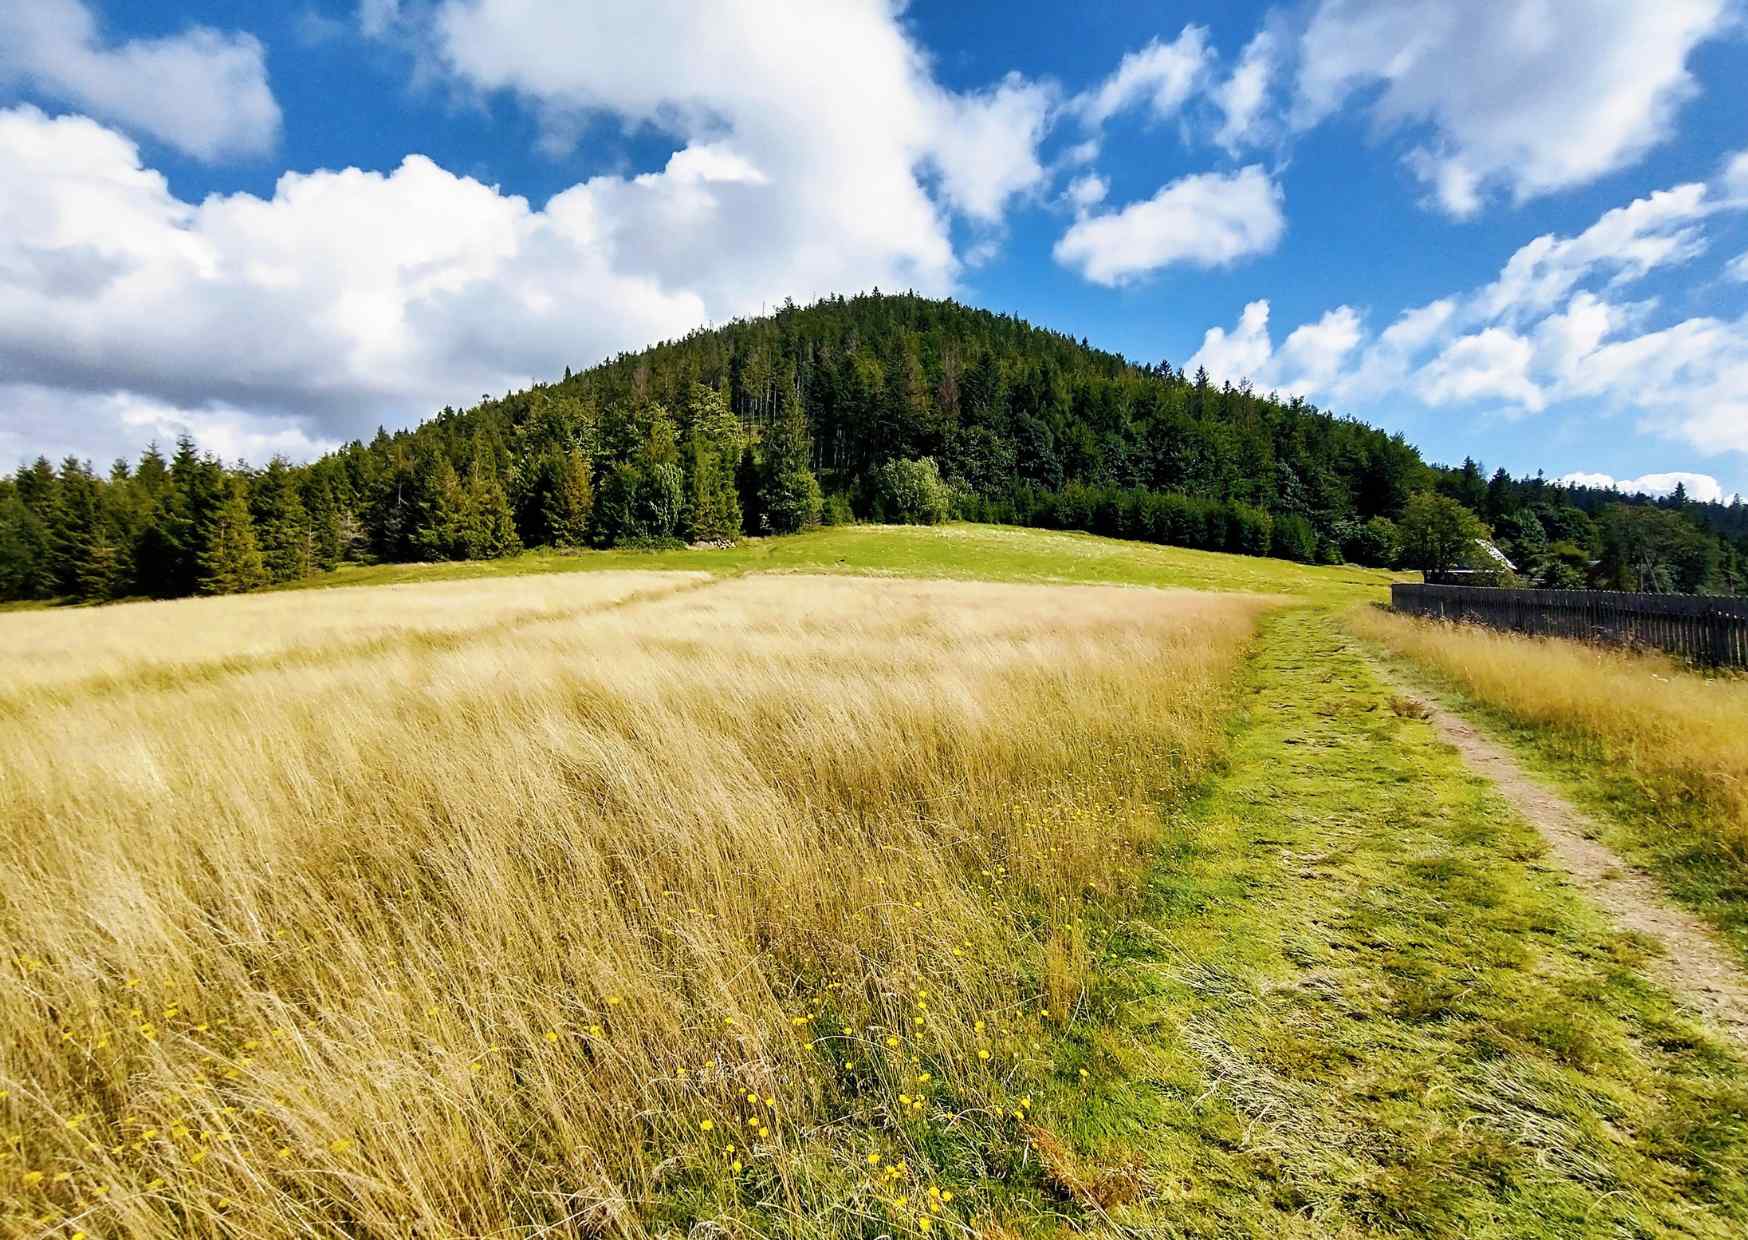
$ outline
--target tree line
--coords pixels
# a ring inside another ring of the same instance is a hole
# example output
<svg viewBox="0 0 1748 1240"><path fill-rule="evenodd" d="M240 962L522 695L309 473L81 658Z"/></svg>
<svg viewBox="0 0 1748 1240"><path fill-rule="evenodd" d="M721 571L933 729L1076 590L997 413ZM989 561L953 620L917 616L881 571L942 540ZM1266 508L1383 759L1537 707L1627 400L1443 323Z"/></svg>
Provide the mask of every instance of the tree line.
<svg viewBox="0 0 1748 1240"><path fill-rule="evenodd" d="M1481 470L1429 466L1404 438L1309 405L1091 348L1086 341L946 300L871 292L705 329L464 410L446 409L414 428L379 432L306 464L224 465L184 437L167 460L156 447L102 475L78 459L28 464L0 483L0 598L103 600L231 592L295 580L349 562L495 558L525 549L716 543L859 519L925 523L958 518L1072 529L1307 562L1427 567L1441 554L1467 559L1489 534L1526 581L1692 591L1747 589L1748 527L1740 506L1646 501Z"/></svg>

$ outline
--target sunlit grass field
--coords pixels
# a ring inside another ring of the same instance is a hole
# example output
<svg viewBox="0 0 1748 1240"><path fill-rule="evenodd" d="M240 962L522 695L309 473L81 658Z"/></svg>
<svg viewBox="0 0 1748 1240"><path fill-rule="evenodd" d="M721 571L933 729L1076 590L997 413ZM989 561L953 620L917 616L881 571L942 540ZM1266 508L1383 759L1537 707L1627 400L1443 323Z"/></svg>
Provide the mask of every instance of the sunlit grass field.
<svg viewBox="0 0 1748 1240"><path fill-rule="evenodd" d="M731 577L598 573L0 615L7 709L0 711L0 938L0 1233L99 1237L631 1235L711 1224L717 1234L912 1234L986 1226L1009 1188L1038 1176L1033 1095L1096 1087L1101 1065L1072 1057L1072 1030L1109 909L1138 881L1158 839L1160 807L1178 804L1220 755L1232 678L1266 600L1235 594L788 575Z"/></svg>
<svg viewBox="0 0 1748 1240"><path fill-rule="evenodd" d="M954 579L1127 585L1278 594L1331 603L1386 598L1389 582L1401 575L1353 566L1311 566L1271 558L1239 556L1068 532L954 522L940 527L856 525L823 528L799 535L746 540L728 549L617 550L564 552L542 549L499 560L429 564L349 565L295 584L294 589L523 575L656 568L730 574L752 571L889 575Z"/></svg>
<svg viewBox="0 0 1748 1240"><path fill-rule="evenodd" d="M1368 607L1348 613L1355 632L1422 669L1505 729L1616 827L1612 841L1661 874L1673 892L1706 914L1748 955L1748 677L1701 675L1666 657L1411 618Z"/></svg>

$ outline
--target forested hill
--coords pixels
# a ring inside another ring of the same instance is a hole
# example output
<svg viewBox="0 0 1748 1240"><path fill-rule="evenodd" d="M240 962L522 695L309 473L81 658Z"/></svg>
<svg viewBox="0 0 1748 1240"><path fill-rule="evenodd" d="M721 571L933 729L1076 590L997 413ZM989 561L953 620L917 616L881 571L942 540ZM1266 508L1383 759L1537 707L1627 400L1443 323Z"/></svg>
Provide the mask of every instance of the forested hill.
<svg viewBox="0 0 1748 1240"><path fill-rule="evenodd" d="M1531 581L1643 589L1741 591L1748 526L1741 507L1651 501L1486 473L1471 460L1455 470L1429 466L1403 438L1313 407L1096 350L1082 340L950 301L873 292L702 330L572 375L344 448L308 465L226 468L185 439L168 460L155 449L100 476L85 462L40 460L0 483L0 592L9 597L99 598L228 591L306 575L348 559L417 560L500 556L529 545L606 546L790 532L821 521L975 519L1082 529L1161 542L1310 561L1443 566L1483 520Z"/></svg>

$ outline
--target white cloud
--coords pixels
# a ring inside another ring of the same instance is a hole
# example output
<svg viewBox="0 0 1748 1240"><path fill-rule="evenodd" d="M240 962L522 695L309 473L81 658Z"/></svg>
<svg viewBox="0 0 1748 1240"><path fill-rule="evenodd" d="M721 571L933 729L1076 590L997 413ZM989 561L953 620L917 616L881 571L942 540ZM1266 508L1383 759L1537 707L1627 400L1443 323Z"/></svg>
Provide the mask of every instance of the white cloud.
<svg viewBox="0 0 1748 1240"><path fill-rule="evenodd" d="M683 331L708 317L699 293L620 266L619 213L638 212L640 228L711 215L716 193L735 192L753 172L720 149L677 153L667 175L586 183L557 196L542 210L413 155L390 175L351 170L282 176L273 197L212 196L195 205L177 199L126 138L85 118L51 118L25 107L0 111L0 370L10 387L60 392L69 424L89 414L121 430L143 427L117 410L148 410L156 425L204 419L242 444L282 434L314 444L368 433L380 420L399 422L629 347ZM38 448L89 437L71 424ZM128 447L148 437L142 430L116 443Z"/></svg>
<svg viewBox="0 0 1748 1240"><path fill-rule="evenodd" d="M286 174L268 199L243 194L183 202L119 132L84 117L51 118L31 106L0 111L0 373L13 390L63 393L68 425L35 446L91 440L72 420L93 418L135 448L150 428L200 423L228 444L328 443L413 418L768 304L875 286L950 293L963 269L995 254L1007 206L1045 184L1036 149L1055 106L1054 87L1011 75L978 92L945 90L884 0L783 9L760 2L584 5L497 0L402 5L364 3L359 27L416 50L423 73L464 91L512 93L552 129L602 112L674 136L675 152L660 170L593 177L538 206L413 155L386 175L353 169ZM951 238L955 213L974 227L961 256Z"/></svg>
<svg viewBox="0 0 1748 1240"><path fill-rule="evenodd" d="M1205 368L1213 382L1241 382L1247 380L1276 387L1273 381L1273 348L1269 333L1270 302L1258 299L1245 306L1232 333L1220 327L1208 328L1201 346L1185 363L1184 369L1193 374Z"/></svg>
<svg viewBox="0 0 1748 1240"><path fill-rule="evenodd" d="M1054 91L1012 73L992 91L964 96L945 96L946 115L932 141L933 159L940 169L947 198L970 218L989 224L999 221L1010 198L1040 185L1046 176L1037 158L1037 147L1046 131Z"/></svg>
<svg viewBox="0 0 1748 1240"><path fill-rule="evenodd" d="M1637 415L1641 428L1713 454L1748 451L1748 315L1735 321L1698 316L1652 330L1657 301L1623 299L1624 287L1656 269L1690 261L1705 249L1704 220L1719 211L1748 209L1748 201L1723 201L1696 183L1659 192L1606 214L1576 237L1543 236L1518 249L1494 282L1405 312L1377 336L1368 336L1357 313L1345 305L1294 331L1278 350L1271 342L1267 301L1252 302L1233 331L1211 327L1190 366L1205 365L1217 380L1250 379L1261 386L1339 401L1367 403L1409 397L1430 408L1533 414L1565 402L1584 400Z"/></svg>
<svg viewBox="0 0 1748 1240"><path fill-rule="evenodd" d="M1738 198L1748 197L1748 148L1726 158L1720 177L1721 184L1726 194Z"/></svg>
<svg viewBox="0 0 1748 1240"><path fill-rule="evenodd" d="M536 0L446 0L402 13L391 5L373 5L366 28L397 31L422 46L426 72L481 92L511 92L544 117L548 129L575 135L574 118L602 112L676 136L685 145L728 142L769 178L760 191L719 196L714 226L687 238L642 234L628 221L625 243L648 246L664 279L682 278L666 258L686 256L686 278L720 271L722 289L753 290L798 296L846 287L845 268L937 290L950 286L957 268L944 211L955 210L986 229L995 229L1011 199L1042 187L1046 175L1036 155L1054 104L1053 88L1011 74L987 90L959 94L941 87L886 0L857 0L797 7L742 0L699 6L687 0L582 5ZM933 197L918 170L933 171L940 193Z"/></svg>
<svg viewBox="0 0 1748 1240"><path fill-rule="evenodd" d="M1728 278L1740 282L1748 282L1748 252L1744 252L1726 264L1725 273Z"/></svg>
<svg viewBox="0 0 1748 1240"><path fill-rule="evenodd" d="M1662 497L1672 494L1678 484L1685 486L1687 497L1696 502L1731 502L1735 495L1726 493L1725 487L1715 477L1706 474L1682 472L1653 473L1630 479L1617 479L1609 474L1580 471L1564 475L1554 480L1561 484L1620 490L1625 495L1642 495Z"/></svg>
<svg viewBox="0 0 1748 1240"><path fill-rule="evenodd" d="M1205 173L1182 177L1163 186L1151 199L1130 204L1117 211L1086 216L1073 224L1053 248L1056 260L1097 283L1117 286L1174 263L1213 268L1274 249L1285 230L1282 192L1259 165L1251 165L1233 174Z"/></svg>
<svg viewBox="0 0 1748 1240"><path fill-rule="evenodd" d="M1264 30L1253 37L1243 50L1238 63L1228 78L1210 92L1224 119L1214 140L1229 153L1235 155L1245 147L1259 145L1268 129L1265 113L1271 79L1275 70L1276 38L1270 31Z"/></svg>
<svg viewBox="0 0 1748 1240"><path fill-rule="evenodd" d="M268 84L263 47L253 36L197 27L174 37L134 40L111 48L103 45L95 17L81 0L28 0L0 5L0 86L13 81L165 143L201 160L258 154L273 148L282 116Z"/></svg>
<svg viewBox="0 0 1748 1240"><path fill-rule="evenodd" d="M1442 0L1321 0L1301 37L1295 122L1307 128L1335 112L1354 92L1382 83L1371 110L1380 129L1426 123L1434 136L1411 152L1410 165L1446 212L1462 218L1480 209L1487 187L1503 187L1519 202L1582 184L1629 165L1672 134L1679 108L1698 91L1685 63L1695 46L1727 29L1734 17L1734 0L1502 0L1464 5Z"/></svg>
<svg viewBox="0 0 1748 1240"><path fill-rule="evenodd" d="M1246 305L1232 333L1216 326L1206 332L1201 346L1184 367L1192 373L1205 368L1214 382L1251 382L1272 391L1303 395L1324 389L1338 377L1364 336L1360 315L1353 307L1342 306L1330 311L1315 323L1302 325L1289 334L1278 351L1273 346L1269 331L1270 303L1262 299Z"/></svg>
<svg viewBox="0 0 1748 1240"><path fill-rule="evenodd" d="M1157 119L1167 119L1176 114L1204 82L1215 59L1205 27L1187 24L1176 39L1168 43L1155 38L1139 50L1126 54L1115 71L1099 86L1077 97L1071 105L1089 127L1098 128L1112 117L1136 105L1146 102Z"/></svg>
<svg viewBox="0 0 1748 1240"><path fill-rule="evenodd" d="M1091 173L1075 178L1068 187L1066 196L1078 213L1083 213L1104 200L1108 193L1109 187L1108 181L1096 173Z"/></svg>
<svg viewBox="0 0 1748 1240"><path fill-rule="evenodd" d="M1480 294L1480 310L1486 317L1519 317L1541 313L1564 299L1577 284L1601 272L1611 272L1611 283L1617 286L1640 278L1659 267L1682 264L1700 255L1706 247L1700 221L1718 209L1703 184L1693 183L1658 192L1606 213L1594 224L1576 237L1540 236L1515 252L1496 281Z"/></svg>
<svg viewBox="0 0 1748 1240"><path fill-rule="evenodd" d="M1431 406L1491 400L1507 401L1535 413L1546 407L1546 396L1528 372L1535 353L1532 343L1507 329L1492 326L1453 342L1420 370L1415 383L1417 395Z"/></svg>

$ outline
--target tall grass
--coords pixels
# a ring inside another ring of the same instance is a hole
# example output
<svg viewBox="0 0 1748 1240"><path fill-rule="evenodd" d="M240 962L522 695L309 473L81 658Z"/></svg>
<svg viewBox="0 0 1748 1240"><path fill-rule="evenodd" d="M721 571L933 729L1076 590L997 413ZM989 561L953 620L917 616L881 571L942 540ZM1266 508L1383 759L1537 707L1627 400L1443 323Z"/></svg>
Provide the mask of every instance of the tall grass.
<svg viewBox="0 0 1748 1240"><path fill-rule="evenodd" d="M150 624L201 630L206 664L184 680L86 676L76 641L61 646L62 680L39 676L29 709L0 713L0 931L12 952L0 974L0 1199L4 1227L109 1236L636 1234L712 1221L795 1234L924 1229L975 1216L1002 1177L1061 1027L1074 1019L1087 955L1084 916L1126 886L1155 835L1158 803L1179 797L1217 755L1226 684L1263 603L1246 597L833 578L746 578L605 607L649 585L591 576L594 609L513 617L464 589L447 594L443 640L383 641L380 626L334 626L331 594L294 596L323 632L294 656L227 665L254 601L157 604ZM82 630L94 667L129 669L125 641L93 622ZM33 660L11 640L8 672Z"/></svg>
<svg viewBox="0 0 1748 1240"><path fill-rule="evenodd" d="M1373 607L1349 613L1354 631L1428 670L1509 724L1526 729L1527 738L1619 818L1629 842L1685 895L1748 943L1748 721L1748 677L1704 677L1664 657L1399 616Z"/></svg>

